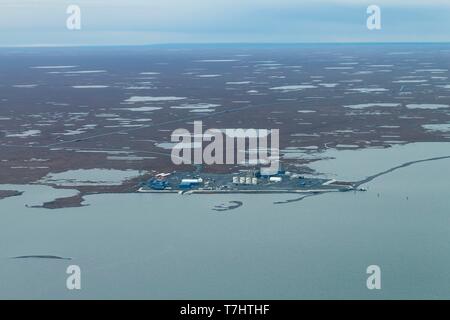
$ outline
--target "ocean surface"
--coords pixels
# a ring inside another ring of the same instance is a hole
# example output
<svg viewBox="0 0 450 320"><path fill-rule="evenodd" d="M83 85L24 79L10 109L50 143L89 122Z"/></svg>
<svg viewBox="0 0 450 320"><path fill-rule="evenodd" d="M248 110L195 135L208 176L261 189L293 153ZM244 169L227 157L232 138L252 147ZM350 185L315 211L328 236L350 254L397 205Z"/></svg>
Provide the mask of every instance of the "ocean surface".
<svg viewBox="0 0 450 320"><path fill-rule="evenodd" d="M88 196L85 207L53 210L28 208L26 206L73 194L71 190L57 190L42 186L1 186L1 189L24 190L24 195L0 201L0 298L73 299L77 298L178 299L324 299L332 298L389 299L450 298L450 214L449 207L450 173L448 159L415 164L382 176L365 185L367 192L330 193L285 204L274 204L280 201L294 199L296 195L194 195L190 196L146 194L116 194ZM354 168L360 178L409 161L450 154L449 143L425 144L399 146L408 152L398 152L393 149L335 152L336 159L317 163L317 168L344 177ZM366 286L366 267L377 264L381 268L382 290L368 290ZM69 291L66 287L66 270L69 265L80 265L82 290ZM234 200L243 201L243 206L231 211L215 212L212 207ZM53 255L73 260L41 259L37 258L15 259L11 257Z"/></svg>

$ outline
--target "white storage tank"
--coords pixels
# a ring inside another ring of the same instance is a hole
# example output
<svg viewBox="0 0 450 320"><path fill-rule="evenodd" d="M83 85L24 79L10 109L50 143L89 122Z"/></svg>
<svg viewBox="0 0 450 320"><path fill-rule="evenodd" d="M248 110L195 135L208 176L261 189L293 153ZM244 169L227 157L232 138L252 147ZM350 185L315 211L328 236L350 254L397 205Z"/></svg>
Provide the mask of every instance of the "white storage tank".
<svg viewBox="0 0 450 320"><path fill-rule="evenodd" d="M250 177L246 177L246 184L248 185L252 184L252 178Z"/></svg>
<svg viewBox="0 0 450 320"><path fill-rule="evenodd" d="M240 177L240 182L241 184L245 184L246 180L246 178L244 177Z"/></svg>
<svg viewBox="0 0 450 320"><path fill-rule="evenodd" d="M233 181L234 184L239 184L239 178L240 177L234 176L232 181Z"/></svg>
<svg viewBox="0 0 450 320"><path fill-rule="evenodd" d="M271 182L277 182L277 183L282 181L282 178L281 177L277 177L273 176L275 177L270 177L269 180Z"/></svg>
<svg viewBox="0 0 450 320"><path fill-rule="evenodd" d="M253 185L257 185L258 183L258 179L255 177L252 178L252 183Z"/></svg>
<svg viewBox="0 0 450 320"><path fill-rule="evenodd" d="M203 182L203 179L201 178L197 178L199 179L182 179L181 182L184 183L199 184Z"/></svg>

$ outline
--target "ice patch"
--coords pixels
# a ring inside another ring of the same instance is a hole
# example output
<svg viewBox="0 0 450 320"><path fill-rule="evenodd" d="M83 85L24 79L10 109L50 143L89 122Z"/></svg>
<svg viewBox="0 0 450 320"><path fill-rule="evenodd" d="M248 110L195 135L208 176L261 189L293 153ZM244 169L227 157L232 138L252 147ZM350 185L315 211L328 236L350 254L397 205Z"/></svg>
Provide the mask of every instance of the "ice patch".
<svg viewBox="0 0 450 320"><path fill-rule="evenodd" d="M148 90L153 89L152 87L144 86L132 86L124 88L126 90Z"/></svg>
<svg viewBox="0 0 450 320"><path fill-rule="evenodd" d="M105 118L118 117L118 115L113 113L99 113L101 114L96 114L95 117Z"/></svg>
<svg viewBox="0 0 450 320"><path fill-rule="evenodd" d="M429 81L427 80L395 80L397 81L393 81L393 83L425 83Z"/></svg>
<svg viewBox="0 0 450 320"><path fill-rule="evenodd" d="M289 92L300 91L306 89L310 89L317 88L316 86L310 85L288 85L286 86L273 87L269 89L271 90L278 90L284 92Z"/></svg>
<svg viewBox="0 0 450 320"><path fill-rule="evenodd" d="M441 73L448 72L448 69L418 69L420 70L416 70L416 72L426 72L437 73Z"/></svg>
<svg viewBox="0 0 450 320"><path fill-rule="evenodd" d="M185 97L165 96L156 97L148 96L147 96L133 96L128 99L124 101L127 102L131 103L144 102L155 102L168 101L172 101L183 100L187 98Z"/></svg>
<svg viewBox="0 0 450 320"><path fill-rule="evenodd" d="M319 86L322 86L326 88L333 88L337 86L339 84L335 83L320 83Z"/></svg>
<svg viewBox="0 0 450 320"><path fill-rule="evenodd" d="M159 143L155 144L156 147L161 148L167 150L171 150L176 146L181 149L194 149L201 148L201 143L196 142L178 143L162 142L164 143Z"/></svg>
<svg viewBox="0 0 450 320"><path fill-rule="evenodd" d="M218 107L221 105L217 104L200 103L196 104L184 104L180 106L173 106L170 108L175 109L190 109L189 113L190 112L195 113L210 112L214 112L216 107Z"/></svg>
<svg viewBox="0 0 450 320"><path fill-rule="evenodd" d="M145 106L141 107L125 108L121 109L122 110L126 110L136 112L146 112L158 110L163 109L160 107L156 107Z"/></svg>
<svg viewBox="0 0 450 320"><path fill-rule="evenodd" d="M206 74L204 75L197 75L198 78L212 78L221 77L221 75L217 74Z"/></svg>
<svg viewBox="0 0 450 320"><path fill-rule="evenodd" d="M21 133L13 134L7 134L6 137L14 137L23 138L32 137L40 135L41 131L39 130L28 130Z"/></svg>
<svg viewBox="0 0 450 320"><path fill-rule="evenodd" d="M386 107L391 108L401 106L401 104L397 103L366 103L368 104L364 104L348 105L344 106L345 108L356 109L362 109L376 107Z"/></svg>
<svg viewBox="0 0 450 320"><path fill-rule="evenodd" d="M305 114L310 113L314 113L317 111L313 110L299 110L296 112L300 113L304 113Z"/></svg>
<svg viewBox="0 0 450 320"><path fill-rule="evenodd" d="M227 85L238 85L251 84L251 81L242 81L238 82L226 82Z"/></svg>
<svg viewBox="0 0 450 320"><path fill-rule="evenodd" d="M382 88L356 88L354 89L350 89L350 91L355 91L361 93L369 93L380 92L384 92L388 91L388 89Z"/></svg>
<svg viewBox="0 0 450 320"><path fill-rule="evenodd" d="M441 104L409 104L405 106L409 109L423 109L434 110L441 109L450 108L450 106L449 105Z"/></svg>
<svg viewBox="0 0 450 320"><path fill-rule="evenodd" d="M100 73L104 73L107 71L105 70L82 70L80 71L67 71L62 73L67 74L91 74Z"/></svg>
<svg viewBox="0 0 450 320"><path fill-rule="evenodd" d="M59 135L70 136L82 134L86 132L86 131L79 129L75 129L77 130L67 130L63 133L51 133L54 135Z"/></svg>
<svg viewBox="0 0 450 320"><path fill-rule="evenodd" d="M378 68L387 68L394 67L394 65L369 65L369 67Z"/></svg>
<svg viewBox="0 0 450 320"><path fill-rule="evenodd" d="M151 160L156 158L154 157L147 157L129 156L107 156L107 160L118 161L136 161Z"/></svg>
<svg viewBox="0 0 450 320"><path fill-rule="evenodd" d="M59 173L50 173L39 181L40 183L55 184L59 186L86 186L109 185L120 185L125 181L140 176L141 172L134 170L120 170L98 169L80 169L78 170L71 170Z"/></svg>
<svg viewBox="0 0 450 320"><path fill-rule="evenodd" d="M221 106L218 104L199 103L197 104L184 104L180 106L173 106L170 108L175 109L208 109L215 108Z"/></svg>
<svg viewBox="0 0 450 320"><path fill-rule="evenodd" d="M110 86L104 85L75 85L77 86L72 86L72 88L79 89L96 89L103 88L107 88Z"/></svg>
<svg viewBox="0 0 450 320"><path fill-rule="evenodd" d="M13 87L18 88L33 88L37 87L37 84L16 84L18 85L13 85Z"/></svg>

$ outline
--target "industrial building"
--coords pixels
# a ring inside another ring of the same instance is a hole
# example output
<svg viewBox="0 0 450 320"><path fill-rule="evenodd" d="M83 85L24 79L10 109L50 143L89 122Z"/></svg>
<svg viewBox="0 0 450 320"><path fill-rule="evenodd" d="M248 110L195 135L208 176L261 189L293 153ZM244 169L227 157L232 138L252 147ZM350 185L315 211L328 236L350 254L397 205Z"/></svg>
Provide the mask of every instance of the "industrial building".
<svg viewBox="0 0 450 320"><path fill-rule="evenodd" d="M185 179L182 179L180 185L179 183L179 188L182 189L190 189L195 186L197 186L203 183L203 179L201 178L189 178Z"/></svg>
<svg viewBox="0 0 450 320"><path fill-rule="evenodd" d="M165 190L169 185L167 180L165 180L151 179L147 184L148 187L154 190Z"/></svg>
<svg viewBox="0 0 450 320"><path fill-rule="evenodd" d="M157 174L147 182L141 184L140 192L179 192L183 193L190 192L202 192L206 193L217 192L289 192L290 190L298 192L307 192L308 190L339 191L347 191L355 189L351 182L343 182L332 179L327 179L312 177L306 177L294 172L286 172L283 170L268 170L246 169L235 173L223 174L218 173L182 172L173 172L170 174Z"/></svg>

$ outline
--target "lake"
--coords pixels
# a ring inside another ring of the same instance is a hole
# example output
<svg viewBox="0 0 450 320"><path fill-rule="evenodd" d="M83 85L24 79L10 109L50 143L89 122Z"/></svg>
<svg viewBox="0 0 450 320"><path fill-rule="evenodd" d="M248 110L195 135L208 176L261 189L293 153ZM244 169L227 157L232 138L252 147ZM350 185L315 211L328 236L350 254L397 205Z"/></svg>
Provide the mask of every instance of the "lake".
<svg viewBox="0 0 450 320"><path fill-rule="evenodd" d="M367 184L368 192L329 193L286 204L273 204L278 201L294 199L296 195L231 195L117 194L87 196L85 207L53 210L29 208L25 207L60 196L72 195L72 191L58 190L43 186L2 186L2 189L25 191L24 195L0 200L0 298L81 299L100 298L155 299L331 299L450 298L450 217L449 206L450 174L448 159L416 164L380 177ZM371 174L383 169L389 158L392 167L407 161L450 154L448 143L436 144L417 144L405 146L407 157L400 159L395 149L386 149L336 152L337 159L316 164L326 172L335 162L334 173L345 176L352 163L356 172ZM81 269L82 289L77 291L66 290L66 267L77 264ZM382 274L382 290L366 289L366 267L374 264L380 266ZM232 211L218 212L211 210L216 206L233 200L242 201L244 205ZM37 259L10 259L27 255L55 255L73 260ZM381 164L377 161L362 161L360 156L348 157L349 152L382 159ZM344 172L339 172L340 154L345 160Z"/></svg>

